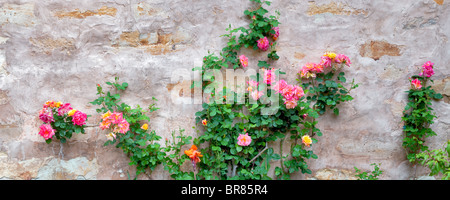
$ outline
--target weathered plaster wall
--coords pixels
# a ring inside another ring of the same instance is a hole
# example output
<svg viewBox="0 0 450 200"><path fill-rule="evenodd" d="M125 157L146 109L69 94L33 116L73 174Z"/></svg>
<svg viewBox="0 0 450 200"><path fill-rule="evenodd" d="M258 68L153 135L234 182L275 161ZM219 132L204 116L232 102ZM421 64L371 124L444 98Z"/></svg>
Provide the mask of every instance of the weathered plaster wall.
<svg viewBox="0 0 450 200"><path fill-rule="evenodd" d="M203 0L94 0L65 1L33 0L1 0L0 5L0 179L127 179L127 172L134 174L133 166L128 166L128 159L120 149L102 145L107 140L100 128L88 127L86 135L76 135L66 144L53 143L49 145L37 134L40 123L37 114L43 103L50 99L69 102L75 107L92 115L88 123L95 124L99 118L90 102L96 98L96 84L112 80L115 75L130 84L123 99L132 105L149 105L153 96L157 98L159 110L152 115L151 127L164 137L180 127L186 129L186 133L197 136L191 127L195 125L194 113L202 106L190 103L189 95L179 89L190 84L189 80L171 80L174 71L190 70L199 64L208 51L219 52L226 42L221 36L230 23L234 27L246 25L248 21L243 14L244 10L252 6L248 0L217 1ZM319 159L309 161L313 175L296 175L295 179L342 179L351 178L354 166L364 170L372 170L371 163L382 163L383 179L409 179L415 171L406 159L402 145L402 112L406 102L405 92L409 87L408 77L417 73L424 62L430 60L435 63L434 88L444 95L444 100L432 103L438 117L432 127L439 134L429 140L431 148L441 148L450 135L450 45L448 41L450 34L450 2L446 0L395 1L345 0L302 1L285 0L273 2L270 11L280 10L280 36L277 48L280 58L273 66L288 72L283 78L293 82L298 69L307 62L317 62L325 50L347 54L354 64L345 72L361 85L353 92L354 101L341 105L341 114L337 118L328 114L321 117L319 126L324 134L313 148ZM149 176L143 174L139 179L170 179L167 173L159 168ZM257 52L244 50L250 58L264 57ZM427 175L427 169L419 168L418 175ZM257 68L254 63L250 59L250 67Z"/></svg>

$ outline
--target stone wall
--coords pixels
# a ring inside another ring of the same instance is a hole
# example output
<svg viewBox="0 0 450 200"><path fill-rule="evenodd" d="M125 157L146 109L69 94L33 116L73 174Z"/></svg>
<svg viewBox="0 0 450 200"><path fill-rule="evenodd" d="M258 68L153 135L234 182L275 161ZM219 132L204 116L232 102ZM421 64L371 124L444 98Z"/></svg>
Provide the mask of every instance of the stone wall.
<svg viewBox="0 0 450 200"><path fill-rule="evenodd" d="M193 104L186 86L190 86L190 80L173 80L173 71L189 71L200 63L208 51L219 52L227 42L221 36L230 23L234 27L244 26L249 23L242 12L253 5L247 0L220 1L202 0L88 0L70 1L30 0L1 0L0 5L0 179L127 179L127 173L133 175L135 170L121 150L110 146L104 147L105 133L96 127L88 127L86 135L75 135L67 144L47 143L37 133L41 123L37 114L46 100L68 101L75 107L93 116L89 119L88 124L96 124L99 118L90 102L96 98L96 84L111 81L117 76L130 84L122 99L131 105L150 105L153 96L157 98L159 110L151 115L151 128L164 138L179 128L186 128L186 133L195 137L195 112L201 109L201 105ZM421 65L429 60L435 63L434 88L444 95L444 99L433 103L437 118L431 128L439 135L429 139L429 146L440 149L450 137L450 45L447 40L450 35L450 2L446 0L395 1L345 0L302 1L284 0L273 2L269 9L271 13L280 10L280 36L277 48L280 58L273 66L287 72L284 78L293 83L300 67L308 62L316 62L326 50L348 55L354 64L345 70L348 78L354 78L360 87L352 91L353 101L340 105L341 113L338 118L328 114L321 116L319 126L324 134L313 148L319 159L308 161L313 173L309 175L297 174L294 179L352 179L353 167L369 171L372 163L380 163L384 172L381 179L409 179L415 171L406 158L406 154L402 146L402 112L406 102L406 91L409 87L408 77L418 73ZM142 174L138 179L171 179L160 166L150 175ZM264 58L259 52L245 50L249 58ZM416 174L427 175L427 169L419 167ZM250 67L256 69L257 65L250 60Z"/></svg>

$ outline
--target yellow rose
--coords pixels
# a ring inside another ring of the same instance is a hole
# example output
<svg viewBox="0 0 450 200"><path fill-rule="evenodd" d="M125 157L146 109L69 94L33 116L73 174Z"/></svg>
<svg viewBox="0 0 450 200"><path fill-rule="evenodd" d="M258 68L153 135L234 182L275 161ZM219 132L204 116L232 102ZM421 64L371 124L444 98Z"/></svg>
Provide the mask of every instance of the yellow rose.
<svg viewBox="0 0 450 200"><path fill-rule="evenodd" d="M73 109L68 112L68 116L73 116L74 114L77 110L75 109Z"/></svg>
<svg viewBox="0 0 450 200"><path fill-rule="evenodd" d="M143 124L141 127L141 129L146 130L148 129L148 124Z"/></svg>
<svg viewBox="0 0 450 200"><path fill-rule="evenodd" d="M102 115L102 119L105 119L109 117L112 113L109 111L108 111Z"/></svg>
<svg viewBox="0 0 450 200"><path fill-rule="evenodd" d="M336 53L328 52L323 55L326 56L330 58L330 59L334 59L336 57Z"/></svg>
<svg viewBox="0 0 450 200"><path fill-rule="evenodd" d="M307 135L306 135L302 137L302 143L309 147L310 145L311 143L312 145L312 139Z"/></svg>
<svg viewBox="0 0 450 200"><path fill-rule="evenodd" d="M62 102L60 101L57 102L53 105L57 108L59 108L62 104Z"/></svg>

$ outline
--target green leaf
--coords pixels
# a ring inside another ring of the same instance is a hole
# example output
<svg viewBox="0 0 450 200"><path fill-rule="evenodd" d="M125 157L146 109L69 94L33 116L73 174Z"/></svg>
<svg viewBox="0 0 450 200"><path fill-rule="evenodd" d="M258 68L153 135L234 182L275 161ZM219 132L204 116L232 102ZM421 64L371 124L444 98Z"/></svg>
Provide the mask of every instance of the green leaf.
<svg viewBox="0 0 450 200"><path fill-rule="evenodd" d="M269 65L266 61L258 61L258 67L266 68L270 67L270 63Z"/></svg>
<svg viewBox="0 0 450 200"><path fill-rule="evenodd" d="M294 115L290 117L292 119L290 120L296 121L300 119L300 117L298 115Z"/></svg>
<svg viewBox="0 0 450 200"><path fill-rule="evenodd" d="M242 146L237 145L236 148L237 152L241 152L243 148L242 147Z"/></svg>
<svg viewBox="0 0 450 200"><path fill-rule="evenodd" d="M76 126L75 129L76 134L77 133L81 133L82 128L80 126Z"/></svg>
<svg viewBox="0 0 450 200"><path fill-rule="evenodd" d="M339 109L338 108L334 108L333 111L335 115L339 115Z"/></svg>
<svg viewBox="0 0 450 200"><path fill-rule="evenodd" d="M217 111L216 113L216 110L214 110L210 112L210 116L212 117L216 115Z"/></svg>
<svg viewBox="0 0 450 200"><path fill-rule="evenodd" d="M329 105L336 105L336 102L330 99L327 99L326 104Z"/></svg>
<svg viewBox="0 0 450 200"><path fill-rule="evenodd" d="M439 99L438 100L443 98L443 95L439 93L435 93L437 94L434 94L433 98L435 99Z"/></svg>

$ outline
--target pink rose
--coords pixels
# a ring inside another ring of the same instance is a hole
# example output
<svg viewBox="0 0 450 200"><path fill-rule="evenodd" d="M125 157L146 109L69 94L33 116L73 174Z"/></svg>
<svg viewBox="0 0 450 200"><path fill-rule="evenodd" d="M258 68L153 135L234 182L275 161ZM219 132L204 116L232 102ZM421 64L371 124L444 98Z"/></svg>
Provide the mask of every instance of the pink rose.
<svg viewBox="0 0 450 200"><path fill-rule="evenodd" d="M248 65L248 58L244 55L240 55L242 56L239 56L240 63L242 67L247 67Z"/></svg>
<svg viewBox="0 0 450 200"><path fill-rule="evenodd" d="M251 96L255 101L259 99L263 94L263 92L261 91L253 90L255 91L251 92Z"/></svg>
<svg viewBox="0 0 450 200"><path fill-rule="evenodd" d="M418 80L417 78L413 80L412 79L411 83L415 89L420 89L422 86L420 80Z"/></svg>
<svg viewBox="0 0 450 200"><path fill-rule="evenodd" d="M433 66L435 64L430 62L432 61L427 61L422 67L422 71L419 75L421 76L424 75L429 78L430 77L435 74L434 73Z"/></svg>
<svg viewBox="0 0 450 200"><path fill-rule="evenodd" d="M258 88L259 82L258 82L254 80L249 80L251 81L247 81L248 85L247 91L252 92L253 90L257 90Z"/></svg>
<svg viewBox="0 0 450 200"><path fill-rule="evenodd" d="M275 75L273 67L272 69L264 70L264 82L269 85L273 83L274 81L275 83Z"/></svg>
<svg viewBox="0 0 450 200"><path fill-rule="evenodd" d="M335 59L335 62L340 64L344 64L348 66L349 67L350 67L351 62L349 58L343 54L338 54Z"/></svg>
<svg viewBox="0 0 450 200"><path fill-rule="evenodd" d="M304 96L304 93L303 88L297 85L295 85L294 88L294 99L298 100Z"/></svg>
<svg viewBox="0 0 450 200"><path fill-rule="evenodd" d="M45 123L49 123L54 122L53 114L51 112L47 112L47 110L46 109L42 109L39 113L39 118Z"/></svg>
<svg viewBox="0 0 450 200"><path fill-rule="evenodd" d="M269 42L267 38L268 37L263 37L265 38L262 38L257 41L257 45L259 49L263 51L267 51L269 48Z"/></svg>
<svg viewBox="0 0 450 200"><path fill-rule="evenodd" d="M64 104L60 107L58 109L58 116L61 116L65 114L71 110L73 109L70 104L71 103L66 103Z"/></svg>
<svg viewBox="0 0 450 200"><path fill-rule="evenodd" d="M321 59L321 63L320 63L323 67L328 68L326 67L331 67L332 62L331 58L330 58L327 56L322 56Z"/></svg>
<svg viewBox="0 0 450 200"><path fill-rule="evenodd" d="M284 104L285 104L287 109L292 109L296 107L297 105L297 100L293 99L291 100L285 100Z"/></svg>
<svg viewBox="0 0 450 200"><path fill-rule="evenodd" d="M123 134L125 134L129 129L129 124L125 119L121 119L123 120L118 124L119 129L118 133L119 132Z"/></svg>
<svg viewBox="0 0 450 200"><path fill-rule="evenodd" d="M77 111L73 114L72 119L74 125L84 126L82 125L86 124L87 115L86 114L79 111Z"/></svg>
<svg viewBox="0 0 450 200"><path fill-rule="evenodd" d="M46 140L50 139L51 138L52 138L55 133L55 131L51 126L50 124L42 124L40 127L40 129L39 134Z"/></svg>
<svg viewBox="0 0 450 200"><path fill-rule="evenodd" d="M281 93L282 90L288 85L286 81L285 80L281 80L277 82L273 87L273 88L276 92L277 93Z"/></svg>
<svg viewBox="0 0 450 200"><path fill-rule="evenodd" d="M246 134L239 134L238 138L236 139L238 140L237 143L238 145L242 146L246 146L250 145L250 144L252 140L250 136L248 136L248 133L244 133Z"/></svg>
<svg viewBox="0 0 450 200"><path fill-rule="evenodd" d="M323 73L324 71L324 66L320 64L315 64L313 71L317 73Z"/></svg>
<svg viewBox="0 0 450 200"><path fill-rule="evenodd" d="M275 42L279 37L280 33L279 32L279 27L274 27L271 29L275 31L275 34L270 33L270 34Z"/></svg>

